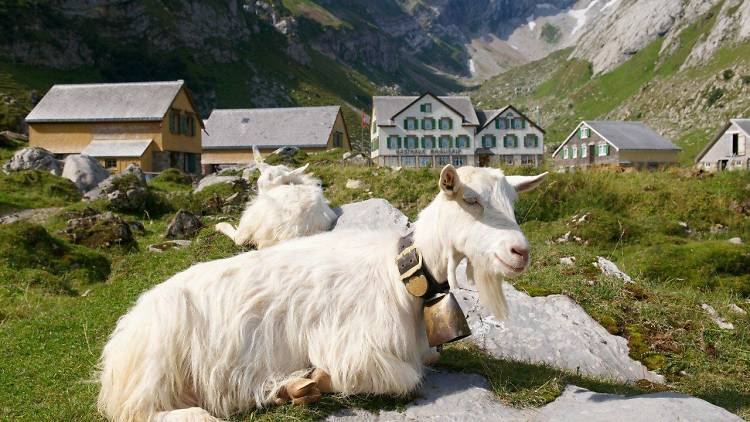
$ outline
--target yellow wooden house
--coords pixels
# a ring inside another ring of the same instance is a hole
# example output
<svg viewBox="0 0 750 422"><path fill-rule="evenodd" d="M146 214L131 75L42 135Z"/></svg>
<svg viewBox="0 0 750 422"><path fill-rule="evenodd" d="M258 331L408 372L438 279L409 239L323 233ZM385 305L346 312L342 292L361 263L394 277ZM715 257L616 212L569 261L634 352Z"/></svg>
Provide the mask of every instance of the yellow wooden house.
<svg viewBox="0 0 750 422"><path fill-rule="evenodd" d="M256 109L214 109L205 123L205 133L203 137L202 163L206 168L221 165L246 164L252 161L252 147L257 146L263 155L283 147L291 146L299 148L307 152L322 151L332 148L341 148L350 152L351 144L340 106L321 106L315 107L262 108Z"/></svg>
<svg viewBox="0 0 750 422"><path fill-rule="evenodd" d="M183 80L161 82L57 85L53 86L25 119L28 125L30 145L44 148L61 158L71 154L86 154L97 158L105 167L119 171L132 163L138 164L145 172L159 172L171 166L190 173L200 172L202 130L203 124L196 106Z"/></svg>

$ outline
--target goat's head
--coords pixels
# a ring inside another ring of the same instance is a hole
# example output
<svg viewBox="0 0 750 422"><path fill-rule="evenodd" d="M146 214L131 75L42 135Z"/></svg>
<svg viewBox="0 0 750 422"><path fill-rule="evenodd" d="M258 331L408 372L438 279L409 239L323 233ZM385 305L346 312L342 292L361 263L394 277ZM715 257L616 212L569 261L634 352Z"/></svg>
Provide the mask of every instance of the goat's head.
<svg viewBox="0 0 750 422"><path fill-rule="evenodd" d="M257 182L259 191L267 190L277 186L293 184L304 185L316 185L320 186L320 181L305 172L309 164L303 166L295 169L290 168L285 165L272 165L265 163L257 147L253 146L253 154L256 165L260 172L260 176Z"/></svg>
<svg viewBox="0 0 750 422"><path fill-rule="evenodd" d="M441 172L439 184L441 191L434 203L438 208L436 226L440 227L442 247L448 248L448 253L454 256L466 257L468 261L467 275L475 280L483 303L498 317L502 317L507 313L501 287L502 279L519 275L528 267L530 260L529 243L519 227L514 214L514 204L518 193L531 190L539 185L547 173L534 176L505 176L501 170L485 168L463 167L456 169L449 164Z"/></svg>

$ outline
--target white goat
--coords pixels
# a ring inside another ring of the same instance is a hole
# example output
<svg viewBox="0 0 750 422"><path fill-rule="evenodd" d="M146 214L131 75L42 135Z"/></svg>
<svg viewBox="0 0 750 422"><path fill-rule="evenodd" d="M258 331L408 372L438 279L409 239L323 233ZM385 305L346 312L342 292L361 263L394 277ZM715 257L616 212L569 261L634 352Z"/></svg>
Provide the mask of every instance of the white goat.
<svg viewBox="0 0 750 422"><path fill-rule="evenodd" d="M259 251L253 251L230 258L197 264L142 294L133 308L120 319L102 353L98 408L108 419L120 421L214 420L272 403L286 394L303 402L319 397L320 392L389 394L404 395L417 387L423 375L423 358L430 354L422 314L423 300L410 295L401 280L395 262L399 233L351 230L327 233L296 239ZM442 170L439 183L441 191L414 223L414 244L423 255L423 262L437 280L443 280L455 269L448 265L466 256L483 304L497 317L506 316L507 308L501 288L502 279L523 273L529 262L528 243L515 220L513 206L517 192L533 189L546 176L504 176L500 170L468 167L456 169L449 165Z"/></svg>
<svg viewBox="0 0 750 422"><path fill-rule="evenodd" d="M247 204L236 230L231 224L224 222L216 224L215 229L231 238L238 246L253 242L258 249L286 240L315 234L329 230L336 218L336 214L330 207L323 194L320 181L305 172L307 165L293 170L283 165L274 166L264 163L258 151L254 146L255 161L261 173L257 182L259 194Z"/></svg>

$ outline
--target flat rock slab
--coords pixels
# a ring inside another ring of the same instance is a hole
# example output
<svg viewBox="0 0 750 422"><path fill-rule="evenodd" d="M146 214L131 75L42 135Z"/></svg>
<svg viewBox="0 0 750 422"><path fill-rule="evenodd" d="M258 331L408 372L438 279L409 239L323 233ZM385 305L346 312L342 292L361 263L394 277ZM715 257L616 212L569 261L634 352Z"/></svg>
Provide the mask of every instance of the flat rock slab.
<svg viewBox="0 0 750 422"><path fill-rule="evenodd" d="M326 420L333 422L362 421L480 421L531 421L536 422L569 421L603 422L632 421L667 422L676 421L742 421L739 417L719 407L702 400L682 394L669 392L629 396L597 393L570 384L555 401L541 408L515 408L504 404L494 395L486 378L475 374L437 372L428 374L417 394L418 398L407 405L404 411L382 411L374 413L360 409L346 409L329 416Z"/></svg>
<svg viewBox="0 0 750 422"><path fill-rule="evenodd" d="M567 296L557 295L542 297L532 297L507 283L503 287L510 311L508 319L503 321L497 320L480 305L477 292L467 286L465 266L462 262L457 273L459 285L465 287L454 292L467 318L473 334L468 340L474 342L494 356L501 358L532 363L542 363L584 375L621 381L631 381L643 379L658 383L664 383L664 377L650 371L643 365L628 356L629 350L626 339L611 334L586 313L584 309Z"/></svg>
<svg viewBox="0 0 750 422"><path fill-rule="evenodd" d="M392 229L405 233L409 226L408 218L400 211L384 199L375 198L359 202L344 205L334 210L339 217L336 222L333 230L351 229L370 230L375 230Z"/></svg>
<svg viewBox="0 0 750 422"><path fill-rule="evenodd" d="M529 419L533 413L529 410L515 408L502 404L492 392L488 382L484 377L475 374L455 373L431 373L426 376L423 384L418 393L419 398L407 405L405 411L382 411L376 414L360 409L350 409L342 411L328 417L327 421L419 421L423 420L438 421L475 421L479 422L488 421L524 421Z"/></svg>

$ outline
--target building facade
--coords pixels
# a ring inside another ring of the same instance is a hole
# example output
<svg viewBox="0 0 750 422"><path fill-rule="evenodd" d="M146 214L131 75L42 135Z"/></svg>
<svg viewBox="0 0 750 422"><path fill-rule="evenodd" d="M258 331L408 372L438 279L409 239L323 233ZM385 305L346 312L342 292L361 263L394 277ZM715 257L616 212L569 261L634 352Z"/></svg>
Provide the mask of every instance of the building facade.
<svg viewBox="0 0 750 422"><path fill-rule="evenodd" d="M455 166L471 165L484 166L504 164L509 165L540 165L543 154L543 130L511 106L498 110L476 110L467 96L437 96L427 93L420 96L378 96L373 98L373 108L370 134L371 146L371 157L379 166L398 167L417 167L422 168L441 167L449 163Z"/></svg>
<svg viewBox="0 0 750 422"><path fill-rule="evenodd" d="M62 85L53 86L26 118L29 130L29 145L47 149L60 158L73 154L85 154L95 157L107 168L118 171L133 163L138 164L145 172L159 172L171 166L190 173L200 172L201 137L203 124L196 106L182 80L165 82Z"/></svg>
<svg viewBox="0 0 750 422"><path fill-rule="evenodd" d="M612 121L582 121L569 136L552 154L553 162L558 170L567 171L597 166L631 167L641 169L656 169L677 163L681 149L640 122Z"/></svg>
<svg viewBox="0 0 750 422"><path fill-rule="evenodd" d="M697 156L695 160L696 166L701 170L712 172L728 170L750 170L750 119L731 119L722 129L719 133Z"/></svg>
<svg viewBox="0 0 750 422"><path fill-rule="evenodd" d="M202 162L206 173L211 172L214 167L222 165L247 164L253 161L252 147L257 146L261 153L269 153L279 148L293 146L307 152L322 151L332 148L341 148L347 151L351 150L350 139L340 106L324 106L320 107L306 107L251 109L236 109L214 110L205 122L206 133L203 137L203 149Z"/></svg>

